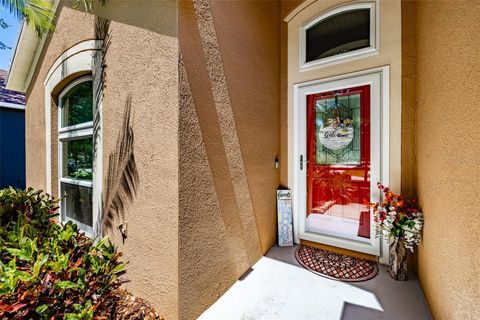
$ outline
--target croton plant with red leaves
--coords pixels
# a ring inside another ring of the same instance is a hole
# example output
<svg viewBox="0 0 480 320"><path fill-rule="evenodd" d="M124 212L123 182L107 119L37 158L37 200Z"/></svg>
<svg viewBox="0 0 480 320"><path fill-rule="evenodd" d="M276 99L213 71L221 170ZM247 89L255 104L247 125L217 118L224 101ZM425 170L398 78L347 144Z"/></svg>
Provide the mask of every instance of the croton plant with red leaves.
<svg viewBox="0 0 480 320"><path fill-rule="evenodd" d="M372 203L374 215L374 220L376 227L377 237L382 235L390 239L399 238L403 238L405 247L412 252L414 251L414 246L419 244L421 240L421 232L423 225L423 215L418 209L417 201L415 199L409 200L400 195L395 194L387 187L379 183L376 185L383 193L383 203Z"/></svg>
<svg viewBox="0 0 480 320"><path fill-rule="evenodd" d="M0 190L0 319L109 319L102 308L104 302L111 298L112 292L120 286L119 276L124 272L125 264L119 261L120 254L107 238L95 242L79 232L76 225L70 222L64 225L58 224L54 218L57 216L58 201L47 194L29 189L23 191L11 189Z"/></svg>

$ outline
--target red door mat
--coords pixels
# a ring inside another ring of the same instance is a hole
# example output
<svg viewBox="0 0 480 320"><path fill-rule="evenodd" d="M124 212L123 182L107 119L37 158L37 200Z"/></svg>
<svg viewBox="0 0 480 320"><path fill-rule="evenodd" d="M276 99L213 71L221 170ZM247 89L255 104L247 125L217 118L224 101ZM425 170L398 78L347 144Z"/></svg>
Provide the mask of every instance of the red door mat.
<svg viewBox="0 0 480 320"><path fill-rule="evenodd" d="M361 259L320 249L302 245L301 245L296 249L295 254L296 258L303 267L319 275L336 280L351 282L365 281L373 278L378 272L377 264L374 262Z"/></svg>

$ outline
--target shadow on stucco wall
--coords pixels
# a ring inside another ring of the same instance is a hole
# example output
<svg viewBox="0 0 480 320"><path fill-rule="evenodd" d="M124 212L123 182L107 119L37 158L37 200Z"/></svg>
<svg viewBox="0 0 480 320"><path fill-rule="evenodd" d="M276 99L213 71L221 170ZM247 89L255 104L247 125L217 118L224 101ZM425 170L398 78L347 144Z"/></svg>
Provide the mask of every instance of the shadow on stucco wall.
<svg viewBox="0 0 480 320"><path fill-rule="evenodd" d="M274 166L274 160L279 150L279 54L279 27L275 11L280 8L275 2L212 2L205 0L179 3L179 38L181 55L179 66L179 98L180 102L179 149L179 319L193 319L197 317L237 280L274 244L276 220L275 207L275 191L279 182L279 175ZM230 28L224 28L227 16L237 21L227 21L233 25L242 25L242 33ZM217 23L223 26L217 30Z"/></svg>
<svg viewBox="0 0 480 320"><path fill-rule="evenodd" d="M102 224L111 231L114 221L120 220L122 224L125 220L125 215L128 206L134 199L137 192L139 181L139 176L135 160L134 145L134 134L131 117L132 98L129 94L126 100L123 118L123 122L116 141L115 149L110 153L109 157L108 174L106 178L106 185L104 190L105 200L103 208ZM122 233L123 241L126 236Z"/></svg>
<svg viewBox="0 0 480 320"><path fill-rule="evenodd" d="M94 108L93 113L94 113L93 122L93 151L95 155L98 151L99 153L98 147L101 140L101 105L103 100L104 92L106 85L106 56L111 42L110 29L110 20L99 17L95 17L94 22L94 29L95 39L101 42L100 50L96 50L92 58L93 93ZM98 159L102 158L101 154ZM94 157L95 161L98 157ZM96 167L94 163L94 168Z"/></svg>
<svg viewBox="0 0 480 320"><path fill-rule="evenodd" d="M188 296L195 301L196 308L190 308L191 303L180 298L180 313L185 316L180 319L188 319L193 313L197 313L213 302L236 278L239 273L238 268L247 267L245 260L247 260L246 250L239 227L240 223L231 204L225 204L225 196L217 193L215 182L219 180L218 174L214 173L209 162L207 147L204 142L205 138L202 132L184 65L180 63L179 67L180 83L180 98L179 175L179 203L180 207L179 222L180 231L179 242L179 290L180 296ZM210 288L205 288L213 284L216 288L213 296Z"/></svg>
<svg viewBox="0 0 480 320"><path fill-rule="evenodd" d="M167 36L173 37L177 37L177 31L176 16L175 12L176 8L176 1L168 0L137 0L133 1L129 0L102 0L106 5L102 5L94 3L94 7L93 11L97 15L111 20L117 23L132 26ZM76 10L83 10L83 7L80 7Z"/></svg>
<svg viewBox="0 0 480 320"><path fill-rule="evenodd" d="M108 171L106 178L105 188L102 193L104 197L101 207L102 212L101 219L99 219L97 229L102 230L105 228L111 234L113 230L115 222L124 223L128 205L134 200L138 189L139 177L135 160L134 149L134 131L132 125L132 96L129 94L126 99L123 116L123 124L120 128L114 150L109 154ZM101 41L100 50L96 51L92 58L94 90L94 118L93 131L94 153L101 152L98 147L101 142L101 116L102 112L101 107L106 86L106 67L107 69L106 58L111 42L110 26L111 20L100 17L95 17L94 22L94 29L95 39ZM122 241L126 240L126 233L122 232ZM98 159L102 159L101 155Z"/></svg>

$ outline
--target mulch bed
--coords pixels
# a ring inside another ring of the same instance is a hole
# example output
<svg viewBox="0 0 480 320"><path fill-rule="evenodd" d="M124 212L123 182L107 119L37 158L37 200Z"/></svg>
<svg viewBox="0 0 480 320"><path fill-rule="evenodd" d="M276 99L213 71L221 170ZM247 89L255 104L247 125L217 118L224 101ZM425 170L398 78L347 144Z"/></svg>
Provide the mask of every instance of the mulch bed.
<svg viewBox="0 0 480 320"><path fill-rule="evenodd" d="M351 282L368 280L373 278L378 272L377 264L374 262L361 259L345 255L303 245L300 245L295 252L296 259L303 267L321 276L336 280Z"/></svg>
<svg viewBox="0 0 480 320"><path fill-rule="evenodd" d="M98 310L99 316L100 319L123 320L164 320L164 317L158 314L149 303L142 299L134 296L123 289L117 289L114 294L114 297L110 299L103 305L102 310Z"/></svg>

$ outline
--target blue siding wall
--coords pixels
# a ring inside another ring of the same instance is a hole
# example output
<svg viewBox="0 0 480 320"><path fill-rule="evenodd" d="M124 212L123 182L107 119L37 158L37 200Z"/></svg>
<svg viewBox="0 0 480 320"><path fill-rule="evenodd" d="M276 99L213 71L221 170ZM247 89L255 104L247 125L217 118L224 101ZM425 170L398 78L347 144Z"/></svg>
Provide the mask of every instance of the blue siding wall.
<svg viewBox="0 0 480 320"><path fill-rule="evenodd" d="M20 110L4 108L0 108L0 188L5 188L11 186L23 189L25 188L25 126L24 111Z"/></svg>

